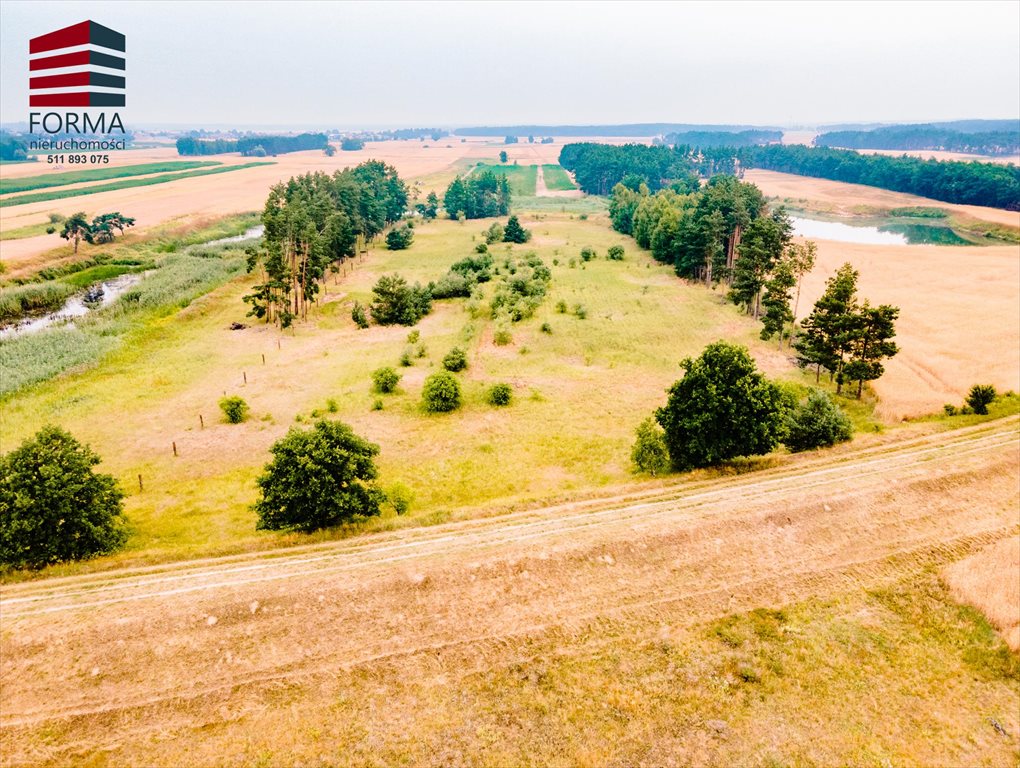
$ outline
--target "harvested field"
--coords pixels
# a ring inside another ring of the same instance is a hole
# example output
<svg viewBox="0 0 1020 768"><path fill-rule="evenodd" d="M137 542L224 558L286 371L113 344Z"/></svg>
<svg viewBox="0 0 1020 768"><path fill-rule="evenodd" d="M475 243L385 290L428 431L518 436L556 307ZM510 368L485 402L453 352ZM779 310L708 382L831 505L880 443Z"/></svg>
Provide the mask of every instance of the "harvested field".
<svg viewBox="0 0 1020 768"><path fill-rule="evenodd" d="M1020 652L1020 536L1015 536L992 544L971 556L950 565L942 573L954 598L960 602L978 608L999 631L1012 650Z"/></svg>

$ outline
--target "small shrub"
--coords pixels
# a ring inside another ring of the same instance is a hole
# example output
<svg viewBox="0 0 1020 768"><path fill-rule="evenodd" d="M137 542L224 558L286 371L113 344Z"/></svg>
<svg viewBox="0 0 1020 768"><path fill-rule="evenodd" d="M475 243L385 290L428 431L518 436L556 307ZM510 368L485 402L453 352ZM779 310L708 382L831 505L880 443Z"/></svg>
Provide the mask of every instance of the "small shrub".
<svg viewBox="0 0 1020 768"><path fill-rule="evenodd" d="M568 308L567 303L563 300L559 300L556 305L556 310L558 313L565 314Z"/></svg>
<svg viewBox="0 0 1020 768"><path fill-rule="evenodd" d="M380 398L376 398L373 402L372 407L372 411L380 411L384 409L384 401Z"/></svg>
<svg viewBox="0 0 1020 768"><path fill-rule="evenodd" d="M433 374L426 379L423 388L422 401L423 407L427 412L434 413L450 412L460 407L462 398L460 385L456 378L448 372L444 371Z"/></svg>
<svg viewBox="0 0 1020 768"><path fill-rule="evenodd" d="M392 367L384 367L376 370L372 373L373 389L379 393L386 394L394 392L401 378L401 376Z"/></svg>
<svg viewBox="0 0 1020 768"><path fill-rule="evenodd" d="M513 395L512 388L508 383L497 383L490 388L487 395L488 403L493 406L500 407L511 405Z"/></svg>
<svg viewBox="0 0 1020 768"><path fill-rule="evenodd" d="M616 261L620 261L624 260L624 254L625 252L623 247L619 245L614 245L609 248L607 252L607 259Z"/></svg>
<svg viewBox="0 0 1020 768"><path fill-rule="evenodd" d="M498 222L494 222L485 232L485 242L488 244L493 244L503 241L504 233L504 226Z"/></svg>
<svg viewBox="0 0 1020 768"><path fill-rule="evenodd" d="M247 417L250 408L243 398L236 396L223 397L219 402L219 406L222 411L227 422L233 424L237 424L243 422Z"/></svg>
<svg viewBox="0 0 1020 768"><path fill-rule="evenodd" d="M943 407L944 413L948 416L953 416L957 415L958 411L955 405L949 404L945 404Z"/></svg>
<svg viewBox="0 0 1020 768"><path fill-rule="evenodd" d="M408 486L398 482L391 485L386 491L387 499L397 515L405 515L409 510L414 498L413 492Z"/></svg>
<svg viewBox="0 0 1020 768"><path fill-rule="evenodd" d="M459 347L455 347L443 358L442 363L443 368L451 372L460 372L468 367L468 360L465 351Z"/></svg>
<svg viewBox="0 0 1020 768"><path fill-rule="evenodd" d="M790 450L796 452L832 445L851 439L853 432L852 424L847 416L828 394L820 390L812 390L805 402L799 405L786 418L787 436L783 441Z"/></svg>
<svg viewBox="0 0 1020 768"><path fill-rule="evenodd" d="M513 340L512 334L507 327L500 327L494 332L493 341L496 346L505 346L511 344Z"/></svg>
<svg viewBox="0 0 1020 768"><path fill-rule="evenodd" d="M408 335L406 339L407 343L413 345L418 343L420 339L420 330L412 330Z"/></svg>
<svg viewBox="0 0 1020 768"><path fill-rule="evenodd" d="M427 357L427 348L424 343L420 343L416 346L415 353L417 358L421 359Z"/></svg>
<svg viewBox="0 0 1020 768"><path fill-rule="evenodd" d="M576 266L576 261L574 258L570 258L568 262L568 267L572 269L577 267Z"/></svg>
<svg viewBox="0 0 1020 768"><path fill-rule="evenodd" d="M336 400L332 398L326 400L326 405L327 411L330 413L334 413L338 412L339 408Z"/></svg>
<svg viewBox="0 0 1020 768"><path fill-rule="evenodd" d="M587 311L585 307L579 303L574 306L573 314L579 319L586 319L587 315Z"/></svg>
<svg viewBox="0 0 1020 768"><path fill-rule="evenodd" d="M369 327L369 323L365 307L356 301L352 309L351 315L352 319L360 329L364 329Z"/></svg>
<svg viewBox="0 0 1020 768"><path fill-rule="evenodd" d="M553 330L551 324L548 322L543 322L540 328L541 332L548 334L552 334Z"/></svg>
<svg viewBox="0 0 1020 768"><path fill-rule="evenodd" d="M386 245L389 250L401 250L409 248L413 241L414 235L413 229L408 224L392 228L385 238Z"/></svg>
<svg viewBox="0 0 1020 768"><path fill-rule="evenodd" d="M974 385L970 390L966 399L967 404L975 414L984 415L988 414L988 407L996 398L996 391L994 385Z"/></svg>
<svg viewBox="0 0 1020 768"><path fill-rule="evenodd" d="M631 458L637 468L654 476L667 473L670 467L669 456L664 437L664 430L650 417L643 420L636 430L636 440L632 449Z"/></svg>
<svg viewBox="0 0 1020 768"><path fill-rule="evenodd" d="M554 266L559 266L559 260L558 258L554 258L552 262Z"/></svg>
<svg viewBox="0 0 1020 768"><path fill-rule="evenodd" d="M479 254L484 254L488 252L488 248L486 243L482 242L475 245L475 252Z"/></svg>
<svg viewBox="0 0 1020 768"><path fill-rule="evenodd" d="M587 213L583 213L579 215L579 220L584 221L585 221L589 218Z"/></svg>
<svg viewBox="0 0 1020 768"><path fill-rule="evenodd" d="M596 258L596 253L594 249L590 247L583 247L580 254L583 262L588 262Z"/></svg>
<svg viewBox="0 0 1020 768"><path fill-rule="evenodd" d="M528 242L531 238L531 232L521 225L517 216L510 216L506 227L504 228L503 241L509 243L515 243L522 244Z"/></svg>
<svg viewBox="0 0 1020 768"><path fill-rule="evenodd" d="M401 367L411 367L413 364L413 355L414 349L409 347L404 350L399 360Z"/></svg>

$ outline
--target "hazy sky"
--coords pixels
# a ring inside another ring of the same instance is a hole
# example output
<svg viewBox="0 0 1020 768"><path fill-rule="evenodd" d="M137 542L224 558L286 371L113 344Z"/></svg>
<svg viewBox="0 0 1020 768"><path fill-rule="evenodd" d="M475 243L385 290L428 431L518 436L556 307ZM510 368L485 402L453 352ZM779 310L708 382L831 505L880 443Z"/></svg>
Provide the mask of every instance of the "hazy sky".
<svg viewBox="0 0 1020 768"><path fill-rule="evenodd" d="M27 121L28 38L90 18L127 35L127 123L297 125L324 127L443 126L512 123L621 123L659 121L702 123L796 124L1017 117L1020 113L1020 2L796 3L538 2L366 3L296 2L0 2L0 122Z"/></svg>

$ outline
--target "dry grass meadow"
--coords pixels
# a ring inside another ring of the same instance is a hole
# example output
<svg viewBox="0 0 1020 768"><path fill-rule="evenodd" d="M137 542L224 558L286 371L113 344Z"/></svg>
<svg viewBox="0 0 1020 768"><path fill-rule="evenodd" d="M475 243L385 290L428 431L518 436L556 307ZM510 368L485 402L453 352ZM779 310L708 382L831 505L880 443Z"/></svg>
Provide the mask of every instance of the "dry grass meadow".
<svg viewBox="0 0 1020 768"><path fill-rule="evenodd" d="M1020 761L1020 661L998 634L1017 647L1019 592L1001 578L1020 569L1018 418L899 420L958 404L973 382L1020 390L1020 247L869 246L819 241L819 264L803 286L802 314L838 265L849 260L861 271L861 295L900 306L899 354L863 403L845 401L860 432L853 443L817 453L769 456L679 478L634 477L629 456L635 426L662 402L682 359L721 337L747 346L768 375L801 383L814 382L718 292L683 283L610 227L602 202L535 196L517 211L535 236L526 246L493 246L496 262L534 250L553 271L549 292L534 318L512 326L512 343L497 347L486 302L440 301L418 327L424 352L403 368L408 327L354 328L349 311L384 273L427 283L473 251L489 221L420 224L409 251L372 250L332 281L307 322L285 332L255 322L242 330L251 275L231 280L179 310L146 317L101 361L1 399L3 451L52 421L91 445L125 489L131 536L124 552L87 563L7 576L0 598L0 765L6 766L831 766L1006 766ZM140 222L115 248L195 229L231 213L260 209L269 185L297 173L338 168L370 158L390 162L424 194L504 150L522 165L554 163L563 143L504 146L500 138L384 143L354 152L284 154L270 166L0 210L3 231L45 221L47 212L119 210ZM380 481L412 492L410 512L312 536L255 531L254 481L279 436L320 416L341 419L380 447ZM765 194L836 213L930 204L999 226L1020 228L1017 214L940 203L834 182L750 170ZM454 345L468 350L462 410L427 416L419 409L422 382ZM0 240L8 277L70 258L53 236ZM243 395L253 413L242 425L221 423L217 403L224 394ZM392 365L403 377L391 396L372 392L370 373ZM495 382L510 382L515 398L509 409L488 406L484 392ZM173 149L128 152L117 162L166 160ZM613 244L626 248L622 263L604 259ZM600 255L586 264L578 256L587 245Z"/></svg>

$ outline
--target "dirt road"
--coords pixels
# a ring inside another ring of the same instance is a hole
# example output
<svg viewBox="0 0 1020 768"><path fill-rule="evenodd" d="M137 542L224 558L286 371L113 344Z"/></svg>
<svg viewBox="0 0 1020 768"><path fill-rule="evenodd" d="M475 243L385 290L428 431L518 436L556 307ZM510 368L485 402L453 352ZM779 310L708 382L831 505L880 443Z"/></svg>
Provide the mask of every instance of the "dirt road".
<svg viewBox="0 0 1020 768"><path fill-rule="evenodd" d="M494 663L513 645L551 633L583 633L599 623L660 622L679 627L758 606L776 606L858 587L870 588L956 558L1017 531L1019 435L1017 419L840 454L822 454L806 463L710 482L688 483L630 498L605 499L421 529L413 529L276 553L9 585L0 592L2 623L0 749L10 764L62 764L101 751L117 764L172 764L180 755L157 746L168 738L184 738L210 762L223 762L223 740L259 721L260 728L281 726L291 704L273 698L281 686L311 687L331 701L343 693L337 675L418 669L452 656L476 666Z"/></svg>

